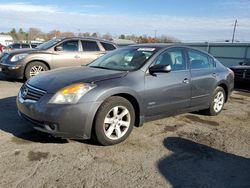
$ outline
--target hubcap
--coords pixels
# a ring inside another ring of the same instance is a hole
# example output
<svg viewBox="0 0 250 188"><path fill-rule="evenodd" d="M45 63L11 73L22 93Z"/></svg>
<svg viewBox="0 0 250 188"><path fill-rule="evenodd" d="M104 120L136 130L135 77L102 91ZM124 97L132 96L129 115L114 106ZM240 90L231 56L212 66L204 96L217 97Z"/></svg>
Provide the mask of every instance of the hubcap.
<svg viewBox="0 0 250 188"><path fill-rule="evenodd" d="M41 72L45 71L44 67L43 67L39 65L36 65L32 67L30 71L30 76L32 77L40 73Z"/></svg>
<svg viewBox="0 0 250 188"><path fill-rule="evenodd" d="M115 140L122 138L125 135L129 128L131 120L130 112L129 111L126 107L122 106L117 106L113 108L112 108L107 114L104 120L104 122L103 126L105 135L110 139Z"/></svg>
<svg viewBox="0 0 250 188"><path fill-rule="evenodd" d="M220 112L222 109L224 102L224 96L223 92L219 91L214 98L214 109L216 113Z"/></svg>

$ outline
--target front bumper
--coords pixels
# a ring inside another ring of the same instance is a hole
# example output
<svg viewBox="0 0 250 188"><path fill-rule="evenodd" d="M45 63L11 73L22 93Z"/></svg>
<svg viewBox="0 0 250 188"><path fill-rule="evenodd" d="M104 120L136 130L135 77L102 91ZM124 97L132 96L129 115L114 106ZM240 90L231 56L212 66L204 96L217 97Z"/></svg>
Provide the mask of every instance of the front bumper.
<svg viewBox="0 0 250 188"><path fill-rule="evenodd" d="M27 100L23 100L21 94L19 93L16 101L18 109L19 115L33 123L33 128L40 131L51 134L56 137L76 139L88 139L91 137L92 125L94 120L95 114L97 110L101 104L101 102L90 102L66 105L56 104L48 104L49 99L52 97L52 94L45 94L40 100L36 102Z"/></svg>
<svg viewBox="0 0 250 188"><path fill-rule="evenodd" d="M23 79L24 69L25 68L21 65L16 65L4 64L0 64L0 67L3 74L8 77L12 78Z"/></svg>

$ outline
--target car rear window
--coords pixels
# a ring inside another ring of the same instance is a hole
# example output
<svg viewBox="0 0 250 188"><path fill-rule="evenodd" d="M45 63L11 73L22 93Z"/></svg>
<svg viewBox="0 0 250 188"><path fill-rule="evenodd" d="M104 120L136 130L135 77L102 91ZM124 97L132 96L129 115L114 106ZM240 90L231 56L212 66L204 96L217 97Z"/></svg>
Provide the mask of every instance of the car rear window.
<svg viewBox="0 0 250 188"><path fill-rule="evenodd" d="M206 55L197 51L189 50L188 49L188 54L191 65L191 69L198 69L209 68L213 68L215 66L213 61L210 60L209 56Z"/></svg>
<svg viewBox="0 0 250 188"><path fill-rule="evenodd" d="M115 46L109 43L101 42L102 45L106 51L110 51L116 49Z"/></svg>
<svg viewBox="0 0 250 188"><path fill-rule="evenodd" d="M83 51L100 51L99 47L95 41L82 41L82 47Z"/></svg>

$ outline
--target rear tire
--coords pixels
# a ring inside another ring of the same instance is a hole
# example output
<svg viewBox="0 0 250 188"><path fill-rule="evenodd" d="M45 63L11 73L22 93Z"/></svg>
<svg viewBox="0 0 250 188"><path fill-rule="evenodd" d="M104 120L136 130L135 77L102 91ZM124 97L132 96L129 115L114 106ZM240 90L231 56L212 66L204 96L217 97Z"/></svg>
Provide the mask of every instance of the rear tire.
<svg viewBox="0 0 250 188"><path fill-rule="evenodd" d="M41 72L47 71L49 68L43 63L38 61L34 61L34 62L29 63L26 68L25 71L25 78L28 79L40 73Z"/></svg>
<svg viewBox="0 0 250 188"><path fill-rule="evenodd" d="M94 134L95 134L94 138L102 145L112 145L117 144L125 140L130 134L133 128L135 121L135 113L134 109L132 105L129 101L122 97L117 96L113 96L113 97L108 98L101 106L98 111L95 118L94 129Z"/></svg>
<svg viewBox="0 0 250 188"><path fill-rule="evenodd" d="M210 103L210 107L207 109L203 111L208 115L213 116L214 116L219 114L222 110L224 106L225 102L226 96L225 92L223 88L219 86L217 86L213 94L213 95L212 99Z"/></svg>

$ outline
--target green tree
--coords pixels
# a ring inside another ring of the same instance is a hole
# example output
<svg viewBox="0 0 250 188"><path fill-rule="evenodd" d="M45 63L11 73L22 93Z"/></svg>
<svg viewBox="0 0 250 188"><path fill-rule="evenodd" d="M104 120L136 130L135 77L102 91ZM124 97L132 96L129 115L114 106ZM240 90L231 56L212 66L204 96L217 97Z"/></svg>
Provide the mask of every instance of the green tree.
<svg viewBox="0 0 250 188"><path fill-rule="evenodd" d="M14 27L10 32L10 34L14 40L17 40L17 36L16 29Z"/></svg>
<svg viewBox="0 0 250 188"><path fill-rule="evenodd" d="M119 38L121 39L125 39L126 38L124 34L121 34Z"/></svg>

